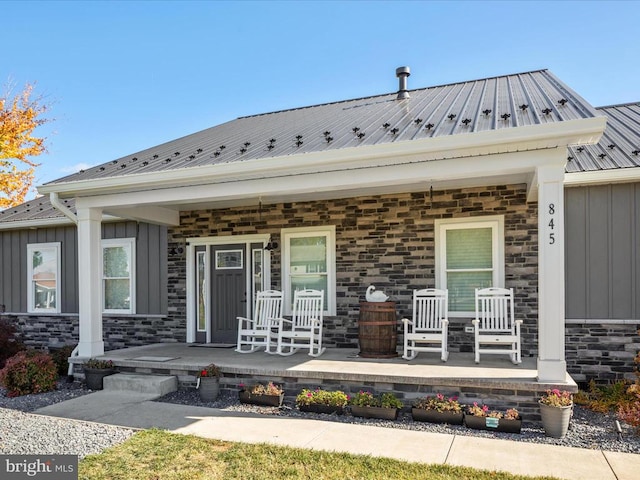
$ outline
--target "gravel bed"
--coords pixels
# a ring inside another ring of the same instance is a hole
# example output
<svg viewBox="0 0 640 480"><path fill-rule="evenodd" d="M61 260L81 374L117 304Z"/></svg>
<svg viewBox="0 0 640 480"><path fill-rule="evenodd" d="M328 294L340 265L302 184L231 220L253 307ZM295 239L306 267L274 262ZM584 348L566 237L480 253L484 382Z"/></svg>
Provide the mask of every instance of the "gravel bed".
<svg viewBox="0 0 640 480"><path fill-rule="evenodd" d="M636 434L631 426L621 422L622 432L622 439L619 439L615 427L615 415L598 413L576 406L568 433L564 439L557 439L546 437L542 428L523 422L523 426L520 434L512 434L469 429L463 426L456 426L413 421L410 413L401 412L397 421L366 419L349 415L330 415L301 412L286 401L282 408L256 406L239 403L237 394L225 393L221 394L217 401L209 403L201 401L196 390L180 390L155 400L170 403L218 408L230 411L261 413L259 414L311 418L344 423L364 424L429 432L510 440L534 443L547 444L630 453L640 453L640 435Z"/></svg>
<svg viewBox="0 0 640 480"><path fill-rule="evenodd" d="M222 393L216 402L202 402L196 390L180 390L155 400L170 403L217 408L232 411L294 417L303 417L345 423L365 424L393 428L518 441L632 453L640 453L640 438L629 425L622 423L622 439L618 438L615 428L615 416L597 413L576 406L567 436L563 440L545 437L543 429L523 422L521 434L513 434L475 430L460 426L454 426L413 421L409 413L401 413L397 421L365 419L348 415L326 415L299 412L289 401L281 408L254 406L239 403L237 394ZM42 407L91 392L79 383L60 382L56 391L47 393L11 398L6 397L6 392L0 388L0 454L74 454L84 457L125 441L134 434L136 430L93 423L35 415L27 413Z"/></svg>
<svg viewBox="0 0 640 480"><path fill-rule="evenodd" d="M60 454L78 455L80 459L91 454L97 454L109 447L122 443L134 434L136 430L95 423L36 415L28 412L92 392L78 382L70 383L60 381L55 391L39 394L26 395L12 398L6 397L6 389L0 388L0 454L23 454L27 455Z"/></svg>

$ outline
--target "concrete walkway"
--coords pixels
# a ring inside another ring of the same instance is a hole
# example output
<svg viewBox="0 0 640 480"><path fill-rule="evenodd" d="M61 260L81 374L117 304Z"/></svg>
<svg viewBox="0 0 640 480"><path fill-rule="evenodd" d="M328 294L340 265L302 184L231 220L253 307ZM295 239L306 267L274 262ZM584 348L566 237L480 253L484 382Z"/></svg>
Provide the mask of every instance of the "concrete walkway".
<svg viewBox="0 0 640 480"><path fill-rule="evenodd" d="M636 480L640 471L640 455L493 439L432 433L372 426L224 411L217 409L163 403L150 401L158 395L117 391L100 391L40 409L34 413L143 429L155 427L175 432L222 440L253 443L264 442L295 447L388 457L407 461L465 466L489 470L503 470L514 474L548 476L573 480Z"/></svg>

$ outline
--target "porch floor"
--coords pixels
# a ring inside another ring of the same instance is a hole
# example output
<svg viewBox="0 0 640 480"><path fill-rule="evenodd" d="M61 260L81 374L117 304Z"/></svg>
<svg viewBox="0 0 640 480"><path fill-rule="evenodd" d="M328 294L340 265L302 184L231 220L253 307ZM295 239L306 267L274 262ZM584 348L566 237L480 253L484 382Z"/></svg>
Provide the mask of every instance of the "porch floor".
<svg viewBox="0 0 640 480"><path fill-rule="evenodd" d="M218 348L206 345L201 346L179 343L162 343L105 352L102 358L112 360L119 370L146 373L193 374L210 363L218 365L225 376L256 377L277 377L305 379L312 384L314 380L322 382L359 382L364 385L376 383L451 387L458 390L462 387L537 392L556 387L577 392L577 386L573 379L567 374L565 383L552 384L537 382L536 358L523 358L522 364L516 366L511 363L508 355L482 355L480 364L475 364L473 353L451 353L447 363L441 362L437 354L423 353L413 360L407 361L400 357L388 359L360 358L356 349L328 348L322 356L314 359L302 350L291 356L281 356L260 351L248 354L235 353L234 348ZM75 358L72 363L80 363L81 359Z"/></svg>

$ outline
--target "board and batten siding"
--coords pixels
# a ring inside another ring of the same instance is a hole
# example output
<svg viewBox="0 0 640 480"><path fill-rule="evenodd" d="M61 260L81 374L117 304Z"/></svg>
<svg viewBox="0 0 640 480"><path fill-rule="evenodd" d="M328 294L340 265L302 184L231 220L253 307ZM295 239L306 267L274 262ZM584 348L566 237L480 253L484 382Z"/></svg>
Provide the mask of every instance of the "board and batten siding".
<svg viewBox="0 0 640 480"><path fill-rule="evenodd" d="M0 305L4 305L6 313L27 313L27 244L38 243L61 242L61 313L78 313L78 280L77 231L75 225L68 226L0 231ZM136 238L136 314L158 314L163 315L167 313L167 227L135 222L115 222L102 224L102 239L125 238Z"/></svg>
<svg viewBox="0 0 640 480"><path fill-rule="evenodd" d="M566 319L640 319L640 183L628 183L566 188L565 193L566 263Z"/></svg>

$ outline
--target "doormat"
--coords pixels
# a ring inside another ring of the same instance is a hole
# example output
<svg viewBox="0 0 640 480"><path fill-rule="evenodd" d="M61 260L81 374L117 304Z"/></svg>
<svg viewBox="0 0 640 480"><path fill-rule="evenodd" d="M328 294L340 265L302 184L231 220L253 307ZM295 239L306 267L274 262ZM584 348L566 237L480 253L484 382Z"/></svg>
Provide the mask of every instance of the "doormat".
<svg viewBox="0 0 640 480"><path fill-rule="evenodd" d="M180 357L174 357L154 356L141 356L128 359L129 360L147 361L150 362L165 362L179 358Z"/></svg>
<svg viewBox="0 0 640 480"><path fill-rule="evenodd" d="M236 344L232 343L195 343L193 344L189 344L190 347L195 347L214 348L232 348L236 347Z"/></svg>

